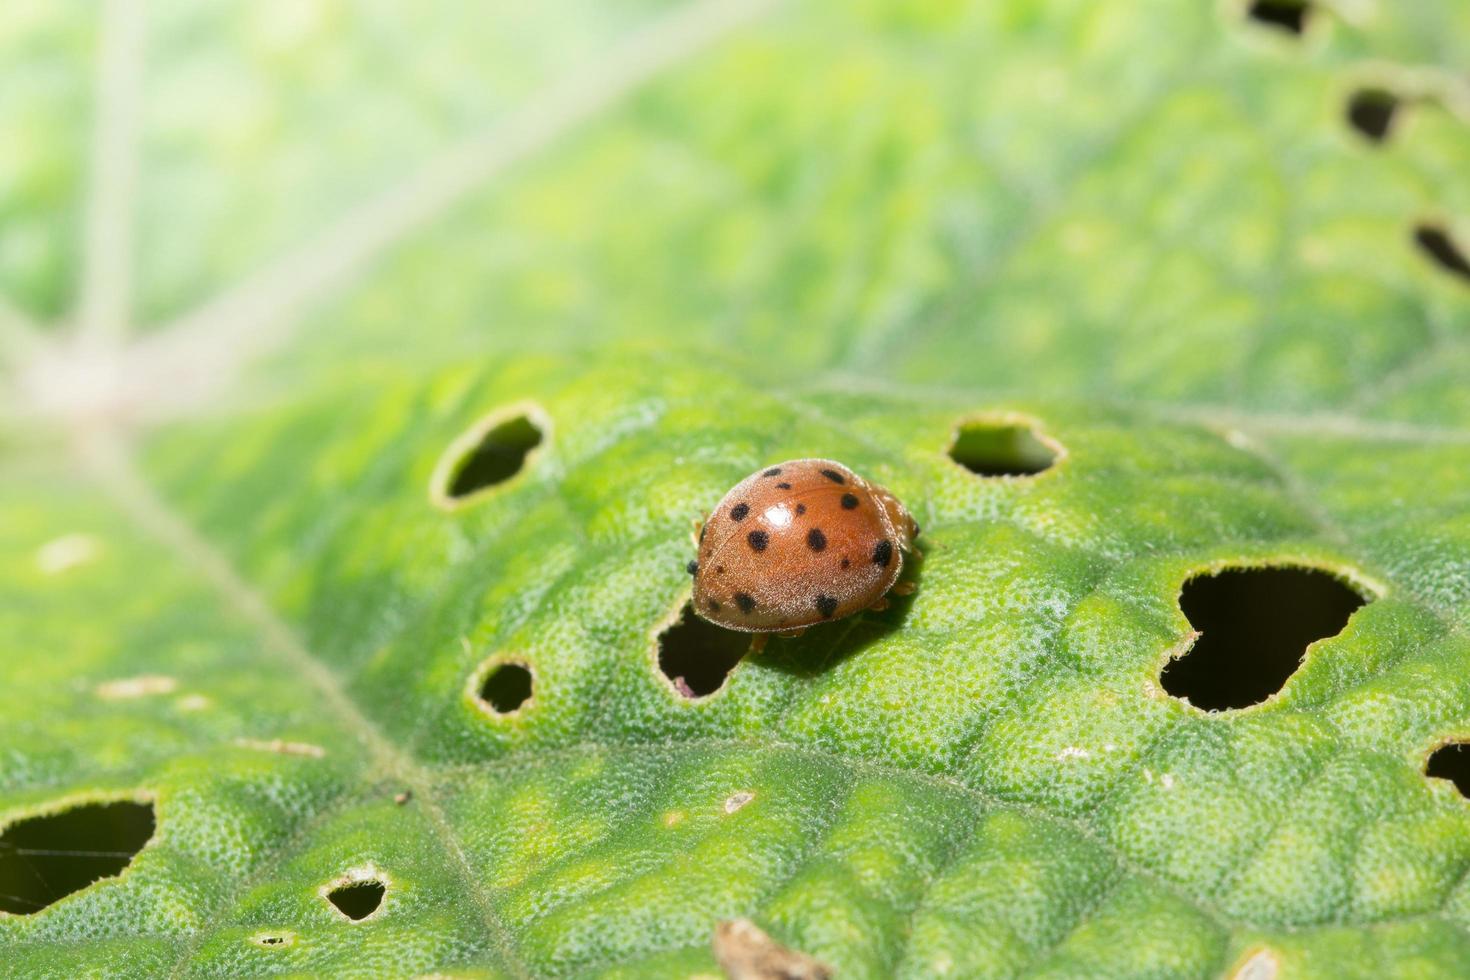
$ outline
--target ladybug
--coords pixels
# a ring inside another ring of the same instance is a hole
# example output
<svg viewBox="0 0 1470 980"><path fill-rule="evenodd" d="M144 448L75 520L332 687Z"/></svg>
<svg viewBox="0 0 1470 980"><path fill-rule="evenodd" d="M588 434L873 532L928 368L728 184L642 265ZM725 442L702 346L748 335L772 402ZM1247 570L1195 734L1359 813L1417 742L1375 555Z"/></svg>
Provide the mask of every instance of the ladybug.
<svg viewBox="0 0 1470 980"><path fill-rule="evenodd" d="M912 584L898 585L905 555L920 530L908 512L890 491L866 481L840 462L824 459L797 459L765 468L745 478L727 493L698 529L698 557L686 567L694 577L693 606L699 616L728 629L764 634L799 635L806 627L844 617L862 610L887 608L886 593L909 594ZM764 646L765 635L756 637L755 650Z"/></svg>

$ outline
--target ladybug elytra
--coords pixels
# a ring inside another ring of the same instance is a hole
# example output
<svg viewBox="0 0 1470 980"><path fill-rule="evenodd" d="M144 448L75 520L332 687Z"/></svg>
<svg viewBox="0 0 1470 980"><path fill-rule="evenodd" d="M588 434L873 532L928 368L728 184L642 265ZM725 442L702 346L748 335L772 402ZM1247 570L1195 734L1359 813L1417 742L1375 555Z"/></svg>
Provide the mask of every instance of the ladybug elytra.
<svg viewBox="0 0 1470 980"><path fill-rule="evenodd" d="M791 633L866 609L887 607L886 594L912 591L898 584L905 557L920 530L903 505L886 489L863 479L845 465L828 459L797 459L770 466L747 477L728 492L700 528L698 557L687 568L694 577L693 606L699 616L729 629L758 633Z"/></svg>

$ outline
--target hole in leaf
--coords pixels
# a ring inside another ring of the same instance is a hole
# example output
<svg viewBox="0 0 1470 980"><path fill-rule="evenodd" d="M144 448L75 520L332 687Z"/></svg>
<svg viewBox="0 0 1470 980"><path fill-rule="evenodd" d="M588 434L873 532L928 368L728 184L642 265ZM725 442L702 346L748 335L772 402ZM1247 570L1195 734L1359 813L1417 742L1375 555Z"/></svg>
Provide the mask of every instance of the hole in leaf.
<svg viewBox="0 0 1470 980"><path fill-rule="evenodd" d="M543 442L546 425L533 418L540 413L527 410L507 417L491 416L454 441L441 461L434 476L434 496L445 504L453 505L479 492L504 482L521 471L529 454Z"/></svg>
<svg viewBox="0 0 1470 980"><path fill-rule="evenodd" d="M701 618L686 604L678 620L659 635L658 665L682 695L688 698L704 697L717 691L748 650L750 643L749 635L717 626Z"/></svg>
<svg viewBox="0 0 1470 980"><path fill-rule="evenodd" d="M532 696L533 676L529 667L519 663L503 663L493 668L486 676L480 688L479 697L496 713L503 714L516 711Z"/></svg>
<svg viewBox="0 0 1470 980"><path fill-rule="evenodd" d="M1426 763L1425 772L1427 776L1450 780L1463 796L1470 797L1470 743L1462 742L1451 742L1440 747L1431 754Z"/></svg>
<svg viewBox="0 0 1470 980"><path fill-rule="evenodd" d="M154 834L156 823L153 805L129 801L85 804L57 813L28 818L11 825L0 836L0 911L21 914L32 914L100 879L119 875Z"/></svg>
<svg viewBox="0 0 1470 980"><path fill-rule="evenodd" d="M1470 280L1470 262L1446 229L1423 223L1416 228L1414 237L1417 244L1438 264L1447 271L1464 279Z"/></svg>
<svg viewBox="0 0 1470 980"><path fill-rule="evenodd" d="M1397 97L1383 89L1364 89L1354 93L1348 102L1347 119L1354 129L1372 141L1381 143L1387 138L1400 103Z"/></svg>
<svg viewBox="0 0 1470 980"><path fill-rule="evenodd" d="M378 910L382 903L387 888L381 880L371 878L343 884L327 894L328 901L347 917L355 921L362 920Z"/></svg>
<svg viewBox="0 0 1470 980"><path fill-rule="evenodd" d="M1280 690L1299 665L1309 643L1341 633L1352 613L1366 603L1364 597L1328 572L1305 567L1279 566L1228 569L1218 574L1201 574L1185 582L1178 603L1199 636L1188 654L1165 665L1160 682L1167 692L1207 711L1238 709L1258 703Z"/></svg>
<svg viewBox="0 0 1470 980"><path fill-rule="evenodd" d="M1303 34L1311 5L1303 0L1253 0L1248 9L1248 16L1259 23L1297 35Z"/></svg>
<svg viewBox="0 0 1470 980"><path fill-rule="evenodd" d="M971 422L960 427L949 449L950 457L973 473L983 477L1036 475L1051 467L1058 457L1058 448L1042 439L1030 424Z"/></svg>

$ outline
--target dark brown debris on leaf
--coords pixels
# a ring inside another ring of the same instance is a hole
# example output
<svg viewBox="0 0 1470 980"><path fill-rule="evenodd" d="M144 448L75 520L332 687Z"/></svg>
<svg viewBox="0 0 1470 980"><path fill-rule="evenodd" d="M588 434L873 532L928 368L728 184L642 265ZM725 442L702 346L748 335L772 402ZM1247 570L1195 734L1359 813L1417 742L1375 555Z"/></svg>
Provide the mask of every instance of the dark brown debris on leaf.
<svg viewBox="0 0 1470 980"><path fill-rule="evenodd" d="M829 980L833 975L831 968L812 957L779 944L748 919L736 919L717 923L712 942L714 954L722 970L730 980Z"/></svg>

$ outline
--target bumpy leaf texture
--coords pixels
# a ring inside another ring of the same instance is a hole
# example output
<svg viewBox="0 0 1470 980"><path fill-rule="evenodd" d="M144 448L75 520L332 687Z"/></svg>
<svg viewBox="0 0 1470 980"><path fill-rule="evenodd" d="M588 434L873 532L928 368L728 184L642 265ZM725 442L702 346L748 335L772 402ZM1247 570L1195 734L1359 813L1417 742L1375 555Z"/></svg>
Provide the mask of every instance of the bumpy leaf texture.
<svg viewBox="0 0 1470 980"><path fill-rule="evenodd" d="M0 24L0 319L7 369L0 451L0 961L8 974L230 976L271 973L670 976L715 973L715 922L742 916L845 976L1456 976L1470 959L1470 802L1425 769L1430 752L1470 731L1470 8L1454 2L752 2L483 4L125 3L8 5ZM699 698L661 669L661 645L690 634L694 663L723 655L717 634L680 632L693 524L739 477L771 461L830 455L898 493L923 525L913 596L746 657ZM1311 647L1279 693L1254 706L1208 712L1168 689L1160 672L1197 642L1180 591L1204 572L1274 565L1320 569L1366 603ZM1053 447L1032 476L979 475L949 454L962 426L1028 426ZM455 462L489 430L500 455L476 463L490 487L465 494ZM107 858L123 868L65 895L66 862ZM97 829L130 813L140 840Z"/></svg>

